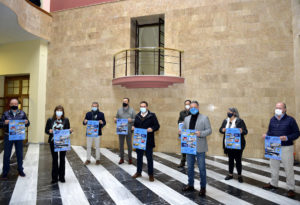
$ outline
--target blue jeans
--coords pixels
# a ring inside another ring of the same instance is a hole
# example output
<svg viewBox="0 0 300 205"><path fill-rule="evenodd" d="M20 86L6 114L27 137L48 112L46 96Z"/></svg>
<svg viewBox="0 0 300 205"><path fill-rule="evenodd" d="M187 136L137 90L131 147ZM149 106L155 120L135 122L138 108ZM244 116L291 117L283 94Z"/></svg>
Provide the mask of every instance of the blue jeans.
<svg viewBox="0 0 300 205"><path fill-rule="evenodd" d="M146 154L148 169L148 175L153 175L153 148L147 148L146 151L140 149L136 149L137 155L137 173L142 173L143 161L143 157L145 151Z"/></svg>
<svg viewBox="0 0 300 205"><path fill-rule="evenodd" d="M15 144L15 148L17 157L18 167L18 171L21 172L23 171L23 140L9 141L9 137L10 136L6 135L4 137L4 148L3 167L3 175L7 175L10 169L10 160L13 144Z"/></svg>
<svg viewBox="0 0 300 205"><path fill-rule="evenodd" d="M188 185L190 186L194 186L194 165L197 157L197 164L199 169L200 177L200 187L202 188L206 188L206 171L205 156L205 152L197 152L197 155L187 154L187 158L188 174Z"/></svg>

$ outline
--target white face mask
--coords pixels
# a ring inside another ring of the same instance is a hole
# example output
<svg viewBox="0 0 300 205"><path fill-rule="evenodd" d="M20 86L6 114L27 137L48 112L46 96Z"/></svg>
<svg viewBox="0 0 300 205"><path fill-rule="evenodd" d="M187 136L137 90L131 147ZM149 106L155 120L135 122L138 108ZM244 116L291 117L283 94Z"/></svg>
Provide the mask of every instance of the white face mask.
<svg viewBox="0 0 300 205"><path fill-rule="evenodd" d="M145 109L147 108L141 107L140 110L142 113L146 113L147 110Z"/></svg>
<svg viewBox="0 0 300 205"><path fill-rule="evenodd" d="M281 109L275 109L275 116L281 116L283 113Z"/></svg>
<svg viewBox="0 0 300 205"><path fill-rule="evenodd" d="M185 109L188 109L186 110L190 109L190 105L185 105Z"/></svg>
<svg viewBox="0 0 300 205"><path fill-rule="evenodd" d="M61 111L56 111L56 115L57 117L61 117L63 114L63 112Z"/></svg>

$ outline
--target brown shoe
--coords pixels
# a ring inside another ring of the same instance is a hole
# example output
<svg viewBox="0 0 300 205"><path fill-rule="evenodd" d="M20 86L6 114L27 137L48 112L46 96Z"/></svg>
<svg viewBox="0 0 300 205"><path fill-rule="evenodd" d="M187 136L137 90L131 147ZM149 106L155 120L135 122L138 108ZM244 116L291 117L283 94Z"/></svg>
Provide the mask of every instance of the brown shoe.
<svg viewBox="0 0 300 205"><path fill-rule="evenodd" d="M270 183L266 185L262 188L266 190L276 189L278 188L274 186L273 187Z"/></svg>
<svg viewBox="0 0 300 205"><path fill-rule="evenodd" d="M199 196L205 196L206 194L206 189L205 188L201 188L199 194Z"/></svg>
<svg viewBox="0 0 300 205"><path fill-rule="evenodd" d="M137 178L143 176L139 173L135 173L132 177L133 178Z"/></svg>
<svg viewBox="0 0 300 205"><path fill-rule="evenodd" d="M119 159L121 160L117 163L119 164L123 164L124 163L124 159Z"/></svg>
<svg viewBox="0 0 300 205"><path fill-rule="evenodd" d="M100 160L96 160L96 165L100 165Z"/></svg>
<svg viewBox="0 0 300 205"><path fill-rule="evenodd" d="M132 164L132 159L129 159L128 164Z"/></svg>
<svg viewBox="0 0 300 205"><path fill-rule="evenodd" d="M153 175L149 175L149 181L152 182L154 181L154 176Z"/></svg>
<svg viewBox="0 0 300 205"><path fill-rule="evenodd" d="M184 192L189 191L194 191L194 186L192 186L186 185L186 186L182 188L183 193Z"/></svg>
<svg viewBox="0 0 300 205"><path fill-rule="evenodd" d="M86 160L84 164L87 165L91 163L91 161L90 160Z"/></svg>
<svg viewBox="0 0 300 205"><path fill-rule="evenodd" d="M287 196L291 198L295 197L295 192L293 190L290 190L287 192Z"/></svg>

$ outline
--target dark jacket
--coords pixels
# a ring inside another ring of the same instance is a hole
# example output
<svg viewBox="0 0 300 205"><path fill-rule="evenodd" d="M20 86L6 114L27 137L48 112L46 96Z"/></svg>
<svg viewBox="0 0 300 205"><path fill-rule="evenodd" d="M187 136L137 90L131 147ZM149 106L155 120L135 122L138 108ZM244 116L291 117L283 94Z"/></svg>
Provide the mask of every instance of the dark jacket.
<svg viewBox="0 0 300 205"><path fill-rule="evenodd" d="M279 120L274 116L272 117L270 121L268 130L267 135L270 136L287 136L288 140L286 141L281 141L281 145L284 146L288 146L293 145L293 141L297 139L299 136L300 135L298 126L296 120L292 117L286 114L281 118L283 119Z"/></svg>
<svg viewBox="0 0 300 205"><path fill-rule="evenodd" d="M153 132L148 132L147 134L147 138L146 149L149 148L153 148L155 147L154 132L158 130L159 130L160 126L156 116L155 113L153 113L148 110L148 114L147 114L144 119L141 115L141 112L138 113L135 118L134 125L135 128L141 128L143 129L152 128Z"/></svg>
<svg viewBox="0 0 300 205"><path fill-rule="evenodd" d="M27 117L25 112L21 110L17 110L16 116L14 116L12 111L10 110L4 112L0 121L0 128L4 128L5 135L8 135L9 129L9 125L7 124L6 126L5 121L6 120L28 120L28 123L24 125L26 126L24 127L28 127L30 124L30 123Z"/></svg>
<svg viewBox="0 0 300 205"><path fill-rule="evenodd" d="M184 122L185 117L189 116L190 115L191 115L190 111L184 110L182 111L181 111L179 115L178 124Z"/></svg>
<svg viewBox="0 0 300 205"><path fill-rule="evenodd" d="M49 135L49 137L48 142L50 143L51 142L53 137L53 133L50 133L49 130L53 128L54 123L56 119L55 118L53 119L54 118L49 118L47 121L45 129L45 133ZM70 129L70 123L68 118L64 118L63 120L62 118L63 129Z"/></svg>
<svg viewBox="0 0 300 205"><path fill-rule="evenodd" d="M243 151L246 145L245 137L243 136L247 135L248 131L246 125L242 119L238 118L236 120L236 128L240 128L242 129L241 138L241 151ZM227 121L227 119L225 119L222 124L222 125L219 130L220 133L223 134L223 145L224 153L226 154L228 153L228 149L225 148L225 132L222 131L222 129L226 127Z"/></svg>
<svg viewBox="0 0 300 205"><path fill-rule="evenodd" d="M98 109L97 111L93 112L91 111L85 114L87 115L85 116L84 120L93 120L97 121L102 120L103 122L102 126L99 122L99 136L103 135L102 134L102 129L106 124L104 113L99 111ZM83 125L84 125L88 124L86 122L85 124L83 120Z"/></svg>

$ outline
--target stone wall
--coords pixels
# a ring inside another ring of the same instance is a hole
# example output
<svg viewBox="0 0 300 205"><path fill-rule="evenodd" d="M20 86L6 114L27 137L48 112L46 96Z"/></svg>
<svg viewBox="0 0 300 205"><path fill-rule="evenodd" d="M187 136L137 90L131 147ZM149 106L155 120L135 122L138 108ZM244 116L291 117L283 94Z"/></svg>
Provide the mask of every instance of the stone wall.
<svg viewBox="0 0 300 205"><path fill-rule="evenodd" d="M179 112L183 107L183 101L188 98L198 100L200 104L200 112L209 116L213 130L212 135L208 137L209 147L209 154L222 154L222 136L217 132L226 114L228 107L237 107L248 128L249 133L246 138L247 144L245 151L245 156L262 157L264 150L261 135L266 132L269 121L273 114L276 101L286 101L288 108L288 112L294 116L296 112L294 74L292 17L291 0L251 0L247 1L233 0L184 0L127 0L118 2L99 5L53 13L53 27L49 49L48 66L46 117L51 116L55 106L61 104L65 106L66 114L70 119L71 125L75 131L72 140L72 144L85 145L85 129L82 125L83 116L90 108L91 101L100 101L100 108L105 114L108 125L104 128L101 146L106 147L118 147L118 141L113 120L116 111L121 105L122 97L130 97L131 104L137 111L140 100L146 100L150 103L149 109L157 114L161 127L160 131L156 135L157 151L179 152L179 142L177 132L177 121ZM186 83L163 89L128 89L112 85L113 54L123 49L130 48L131 18L158 14L165 14L165 47L184 50L183 63L183 75Z"/></svg>

